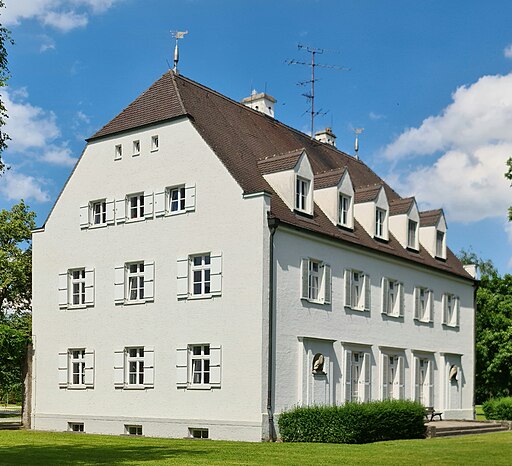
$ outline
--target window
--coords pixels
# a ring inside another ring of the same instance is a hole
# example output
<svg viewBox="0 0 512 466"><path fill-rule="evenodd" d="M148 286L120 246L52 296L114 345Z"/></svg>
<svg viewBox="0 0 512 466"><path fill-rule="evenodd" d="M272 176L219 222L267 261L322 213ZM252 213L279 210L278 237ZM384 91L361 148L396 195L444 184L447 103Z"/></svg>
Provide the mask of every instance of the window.
<svg viewBox="0 0 512 466"><path fill-rule="evenodd" d="M173 188L169 189L169 205L168 212L173 213L181 212L185 211L185 186Z"/></svg>
<svg viewBox="0 0 512 466"><path fill-rule="evenodd" d="M196 388L201 389L220 388L221 378L221 349L220 345L208 344L191 344L184 348L177 348L177 384L178 388L187 388L191 389Z"/></svg>
<svg viewBox="0 0 512 466"><path fill-rule="evenodd" d="M143 434L143 430L141 425L125 425L125 435L142 436Z"/></svg>
<svg viewBox="0 0 512 466"><path fill-rule="evenodd" d="M106 200L99 201L93 202L91 208L92 218L91 225L103 225L107 223Z"/></svg>
<svg viewBox="0 0 512 466"><path fill-rule="evenodd" d="M405 304L404 303L404 287L403 283L387 278L382 278L382 313L389 316L398 317L403 317Z"/></svg>
<svg viewBox="0 0 512 466"><path fill-rule="evenodd" d="M115 144L115 149L114 160L120 160L122 157L122 145L120 144L116 145Z"/></svg>
<svg viewBox="0 0 512 466"><path fill-rule="evenodd" d="M417 244L417 222L413 221L414 220L409 220L408 223L408 235L407 246L410 248L414 249L418 249Z"/></svg>
<svg viewBox="0 0 512 466"><path fill-rule="evenodd" d="M405 399L405 376L404 357L400 356L383 354L382 357L382 400Z"/></svg>
<svg viewBox="0 0 512 466"><path fill-rule="evenodd" d="M90 307L94 305L94 269L84 268L75 268L59 274L59 286L58 290L59 308L66 309Z"/></svg>
<svg viewBox="0 0 512 466"><path fill-rule="evenodd" d="M304 178L296 177L296 190L295 209L302 211L309 211L308 200L309 188L310 182Z"/></svg>
<svg viewBox="0 0 512 466"><path fill-rule="evenodd" d="M70 422L68 422L68 431L73 432L84 432L84 423Z"/></svg>
<svg viewBox="0 0 512 466"><path fill-rule="evenodd" d="M58 353L58 370L59 388L81 389L93 388L94 384L94 351L84 348L72 348Z"/></svg>
<svg viewBox="0 0 512 466"><path fill-rule="evenodd" d="M177 295L178 299L187 298L208 298L221 295L222 275L222 257L221 253L215 253L206 253L190 255L188 258L180 258L177 262Z"/></svg>
<svg viewBox="0 0 512 466"><path fill-rule="evenodd" d="M444 232L437 230L436 235L436 257L443 258L444 258L445 254L444 253L444 236L445 236Z"/></svg>
<svg viewBox="0 0 512 466"><path fill-rule="evenodd" d="M433 394L434 396L433 386L434 378L433 367L433 363L430 358L418 357L414 357L415 369L415 395L414 400L420 402L426 407L434 407L434 401Z"/></svg>
<svg viewBox="0 0 512 466"><path fill-rule="evenodd" d="M345 269L345 306L355 310L361 310L370 311L371 289L370 279L369 275L362 273L364 272L349 269Z"/></svg>
<svg viewBox="0 0 512 466"><path fill-rule="evenodd" d="M141 261L137 262L131 262L115 268L114 285L114 295L116 304L137 304L145 302L149 302L154 300L154 282L155 266L154 262L148 261Z"/></svg>
<svg viewBox="0 0 512 466"><path fill-rule="evenodd" d="M386 211L382 209L378 208L376 208L376 217L375 236L377 237L384 238L385 231L385 227Z"/></svg>
<svg viewBox="0 0 512 466"><path fill-rule="evenodd" d="M159 147L159 139L158 135L155 135L151 137L151 152L158 151Z"/></svg>
<svg viewBox="0 0 512 466"><path fill-rule="evenodd" d="M339 217L338 222L341 226L350 227L351 225L350 219L351 199L349 196L344 195L340 195L339 200Z"/></svg>
<svg viewBox="0 0 512 466"><path fill-rule="evenodd" d="M370 353L366 352L345 350L345 398L348 402L352 401L363 402L370 401L371 397L371 358Z"/></svg>
<svg viewBox="0 0 512 466"><path fill-rule="evenodd" d="M202 428L189 428L189 436L190 438L199 439L207 439L209 438L209 434L208 429Z"/></svg>
<svg viewBox="0 0 512 466"><path fill-rule="evenodd" d="M125 354L126 358L126 362L125 367L127 372L126 375L127 385L144 385L144 347L138 347L136 348L127 348Z"/></svg>
<svg viewBox="0 0 512 466"><path fill-rule="evenodd" d="M114 352L114 384L115 388L134 389L152 388L154 385L154 349L150 347L136 346L138 347L127 347L121 350Z"/></svg>
<svg viewBox="0 0 512 466"><path fill-rule="evenodd" d="M133 143L132 156L136 156L140 155L140 141L138 140L134 140Z"/></svg>
<svg viewBox="0 0 512 466"><path fill-rule="evenodd" d="M137 220L144 219L144 194L136 194L128 197L128 210L127 215L128 219L133 220Z"/></svg>
<svg viewBox="0 0 512 466"><path fill-rule="evenodd" d="M80 229L86 229L90 227L99 227L114 224L114 200L101 199L92 201L80 206Z"/></svg>
<svg viewBox="0 0 512 466"><path fill-rule="evenodd" d="M136 263L128 264L126 268L127 275L127 279L128 287L126 300L130 301L135 301L144 300L144 264L145 263L141 262Z"/></svg>
<svg viewBox="0 0 512 466"><path fill-rule="evenodd" d="M302 298L312 302L327 304L331 302L331 267L323 262L312 259L302 259Z"/></svg>
<svg viewBox="0 0 512 466"><path fill-rule="evenodd" d="M414 319L424 322L433 322L434 298L433 291L423 287L415 287L414 294L414 298L415 302L414 307Z"/></svg>
<svg viewBox="0 0 512 466"><path fill-rule="evenodd" d="M459 326L460 302L458 297L452 294L446 293L443 296L443 324L447 326L454 327Z"/></svg>

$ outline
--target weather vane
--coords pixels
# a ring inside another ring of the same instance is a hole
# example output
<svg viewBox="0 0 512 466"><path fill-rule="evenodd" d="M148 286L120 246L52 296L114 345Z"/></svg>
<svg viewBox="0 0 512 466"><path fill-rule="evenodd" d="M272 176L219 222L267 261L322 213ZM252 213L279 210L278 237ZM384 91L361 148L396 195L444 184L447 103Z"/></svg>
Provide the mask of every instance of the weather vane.
<svg viewBox="0 0 512 466"><path fill-rule="evenodd" d="M355 158L358 159L359 159L358 153L359 149L359 136L364 130L364 128L355 128L354 130L355 136L356 134L354 146L355 154Z"/></svg>
<svg viewBox="0 0 512 466"><path fill-rule="evenodd" d="M171 31L171 35L175 38L174 61L174 66L173 70L177 75L178 73L178 69L177 67L179 59L179 54L178 41L179 39L183 39L186 34L188 34L188 31Z"/></svg>

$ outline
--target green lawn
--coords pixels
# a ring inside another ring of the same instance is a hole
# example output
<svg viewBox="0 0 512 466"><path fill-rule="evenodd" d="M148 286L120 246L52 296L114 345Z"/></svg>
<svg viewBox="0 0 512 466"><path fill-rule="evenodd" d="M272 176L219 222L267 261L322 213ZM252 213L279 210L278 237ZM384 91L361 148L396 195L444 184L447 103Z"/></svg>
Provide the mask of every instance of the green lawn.
<svg viewBox="0 0 512 466"><path fill-rule="evenodd" d="M475 406L476 412L476 420L486 420L486 417L483 411L482 406L483 405L477 405Z"/></svg>
<svg viewBox="0 0 512 466"><path fill-rule="evenodd" d="M49 433L26 431L0 431L0 465L90 465L94 464L123 465L147 465L166 464L189 465L315 465L320 466L332 464L397 465L510 465L512 456L512 432L423 440L393 441L362 445L251 443L201 440L179 440L64 433Z"/></svg>

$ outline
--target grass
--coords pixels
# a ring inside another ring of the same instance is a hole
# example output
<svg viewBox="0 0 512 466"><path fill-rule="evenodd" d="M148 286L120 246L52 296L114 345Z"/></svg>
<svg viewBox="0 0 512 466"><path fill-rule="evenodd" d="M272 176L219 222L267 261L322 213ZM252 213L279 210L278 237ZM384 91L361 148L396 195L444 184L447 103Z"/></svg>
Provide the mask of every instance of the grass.
<svg viewBox="0 0 512 466"><path fill-rule="evenodd" d="M482 406L483 405L477 405L475 406L476 412L476 420L478 421L482 420L486 420L486 417L483 411Z"/></svg>
<svg viewBox="0 0 512 466"><path fill-rule="evenodd" d="M423 440L393 441L362 445L348 445L289 443L252 443L200 440L181 440L80 434L25 431L0 431L0 464L5 465L71 465L186 465L296 465L300 464L335 465L345 464L356 465L459 465L463 464L494 465L509 465L512 457L512 432Z"/></svg>

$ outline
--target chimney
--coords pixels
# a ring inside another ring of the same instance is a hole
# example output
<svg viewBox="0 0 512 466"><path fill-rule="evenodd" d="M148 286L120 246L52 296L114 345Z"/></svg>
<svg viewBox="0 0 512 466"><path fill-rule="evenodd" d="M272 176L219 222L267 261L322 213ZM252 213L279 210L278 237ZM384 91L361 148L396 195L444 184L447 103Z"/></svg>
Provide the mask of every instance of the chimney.
<svg viewBox="0 0 512 466"><path fill-rule="evenodd" d="M276 103L276 99L269 95L265 93L257 93L256 90L253 90L250 96L243 99L241 103L250 108L256 110L269 116L274 118L274 104Z"/></svg>
<svg viewBox="0 0 512 466"><path fill-rule="evenodd" d="M331 145L336 146L335 139L336 141L336 137L329 126L323 130L319 131L315 133L315 139L323 143L326 143Z"/></svg>

